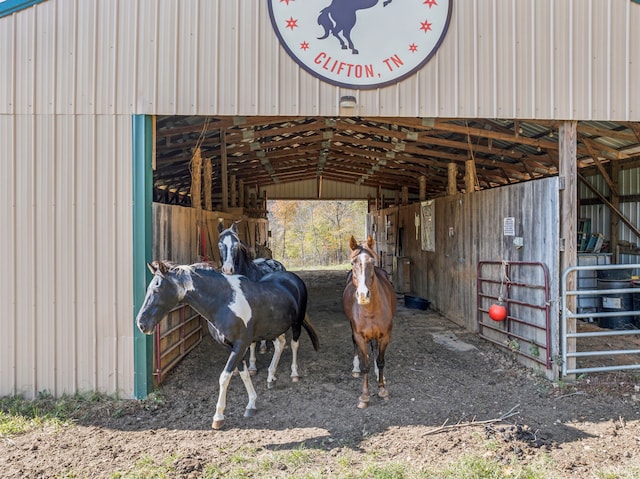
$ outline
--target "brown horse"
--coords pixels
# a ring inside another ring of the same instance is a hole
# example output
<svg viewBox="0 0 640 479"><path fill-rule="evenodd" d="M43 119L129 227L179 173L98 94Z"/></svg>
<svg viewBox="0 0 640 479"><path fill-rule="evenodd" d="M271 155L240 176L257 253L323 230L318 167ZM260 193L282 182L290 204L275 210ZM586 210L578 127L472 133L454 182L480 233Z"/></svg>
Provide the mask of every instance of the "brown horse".
<svg viewBox="0 0 640 479"><path fill-rule="evenodd" d="M358 361L362 364L363 380L362 394L359 399L358 408L366 408L369 401L369 376L370 364L369 348L370 346L378 383L378 397L388 398L384 377L385 352L391 338L393 319L396 313L396 297L394 289L385 271L376 266L377 255L374 248L374 239L370 235L363 244L359 244L352 235L350 241L352 269L343 293L343 308L350 321L355 351L358 357L354 359L354 377L359 370Z"/></svg>

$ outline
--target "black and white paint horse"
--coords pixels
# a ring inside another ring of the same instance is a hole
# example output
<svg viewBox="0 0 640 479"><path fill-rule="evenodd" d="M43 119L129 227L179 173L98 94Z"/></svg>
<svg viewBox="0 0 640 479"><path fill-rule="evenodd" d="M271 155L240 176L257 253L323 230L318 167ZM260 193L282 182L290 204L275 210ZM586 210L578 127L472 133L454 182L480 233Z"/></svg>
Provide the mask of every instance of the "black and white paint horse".
<svg viewBox="0 0 640 479"><path fill-rule="evenodd" d="M218 244L222 266L221 271L225 274L238 274L246 276L253 281L257 281L267 274L277 271L285 271L284 265L276 260L265 258L259 258L252 260L247 246L240 240L235 222L226 230L221 222L218 226L219 236L219 240ZM257 370L256 364L255 343L250 346L249 370L251 374L255 374ZM271 338L275 347L280 347L284 348L286 341L284 335L277 338ZM265 353L267 349L266 345L266 341L261 341L260 352ZM292 370L292 378L296 377ZM277 341L280 345L276 346Z"/></svg>
<svg viewBox="0 0 640 479"><path fill-rule="evenodd" d="M321 40L325 39L331 34L339 41L342 49L350 49L354 55L360 53L355 47L351 38L351 32L357 22L356 11L371 8L378 4L379 0L332 0L330 5L321 10L317 22L324 30L323 36L317 38ZM393 0L385 0L382 5L385 7Z"/></svg>
<svg viewBox="0 0 640 479"><path fill-rule="evenodd" d="M292 328L291 346L293 361L297 363L297 355L302 327L306 330L316 351L320 348L316 331L306 316L307 290L303 281L292 272L276 272L264 277L257 283L242 276L221 274L206 264L180 265L156 261L148 266L154 275L148 287L145 299L136 319L138 328L145 334L152 334L157 323L180 302L189 305L207 320L212 336L230 350L230 355L219 378L219 393L212 425L212 429L220 429L225 421L226 396L229 383L234 371L243 366L239 372L249 397L244 417L250 417L255 414L257 397L244 358L251 343L259 340L277 337ZM282 351L277 349L271 362L276 364Z"/></svg>

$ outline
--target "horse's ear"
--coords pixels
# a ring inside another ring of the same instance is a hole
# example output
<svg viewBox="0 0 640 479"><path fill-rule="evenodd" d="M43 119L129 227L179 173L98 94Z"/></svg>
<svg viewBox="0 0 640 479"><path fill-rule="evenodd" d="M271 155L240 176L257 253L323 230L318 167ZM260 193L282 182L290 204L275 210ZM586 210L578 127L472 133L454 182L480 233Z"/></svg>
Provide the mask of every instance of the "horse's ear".
<svg viewBox="0 0 640 479"><path fill-rule="evenodd" d="M218 223L218 232L220 233L224 230L224 226L221 218Z"/></svg>
<svg viewBox="0 0 640 479"><path fill-rule="evenodd" d="M147 263L147 266L151 274L155 274L156 268L156 262L152 263Z"/></svg>
<svg viewBox="0 0 640 479"><path fill-rule="evenodd" d="M371 250L374 251L375 242L373 238L373 236L369 235L366 242L367 247Z"/></svg>
<svg viewBox="0 0 640 479"><path fill-rule="evenodd" d="M233 231L233 232L237 234L238 232L237 226L237 222L234 222L231 227Z"/></svg>
<svg viewBox="0 0 640 479"><path fill-rule="evenodd" d="M158 268L157 268L159 273L164 276L168 271L168 267L166 263L163 261L158 261L157 264Z"/></svg>
<svg viewBox="0 0 640 479"><path fill-rule="evenodd" d="M356 241L353 235L352 235L350 239L349 245L351 250L353 250L358 246Z"/></svg>

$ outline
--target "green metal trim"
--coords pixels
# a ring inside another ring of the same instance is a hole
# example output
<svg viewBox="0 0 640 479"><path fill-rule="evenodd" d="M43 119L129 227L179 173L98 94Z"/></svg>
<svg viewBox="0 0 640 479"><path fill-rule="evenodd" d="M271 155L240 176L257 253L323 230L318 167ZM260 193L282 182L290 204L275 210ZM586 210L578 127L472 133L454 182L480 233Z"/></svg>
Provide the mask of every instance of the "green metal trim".
<svg viewBox="0 0 640 479"><path fill-rule="evenodd" d="M147 115L132 115L133 171L133 297L134 309L133 313L134 381L134 396L139 399L143 399L153 390L153 337L142 333L135 323L135 316L142 305L146 294L147 285L151 278L146 264L152 260L152 186L153 174L152 170L153 132L153 126L152 117Z"/></svg>
<svg viewBox="0 0 640 479"><path fill-rule="evenodd" d="M44 0L7 0L0 3L0 18L30 7L43 1Z"/></svg>

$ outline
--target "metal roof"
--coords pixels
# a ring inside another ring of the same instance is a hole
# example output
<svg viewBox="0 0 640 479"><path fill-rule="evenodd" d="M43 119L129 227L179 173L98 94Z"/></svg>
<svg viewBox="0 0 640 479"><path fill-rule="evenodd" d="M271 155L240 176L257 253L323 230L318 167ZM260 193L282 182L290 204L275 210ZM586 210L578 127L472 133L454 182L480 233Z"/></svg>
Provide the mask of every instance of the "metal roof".
<svg viewBox="0 0 640 479"><path fill-rule="evenodd" d="M419 196L419 176L426 176L426 198L443 196L447 190L449 163L457 164L457 191L465 191L465 162L473 159L476 169L476 191L558 174L559 121L542 121L490 119L460 119L353 117L238 117L161 116L157 118L156 143L156 171L154 177L154 200L167 203L190 205L191 161L195 148L200 147L202 157L213 159L213 198L221 197L221 157L226 149L228 173L246 185L262 187L317 178L353 185L362 185L398 191L406 185L410 199ZM578 123L578 169L601 168L613 161L638 164L640 156L640 123L625 123L582 121Z"/></svg>

